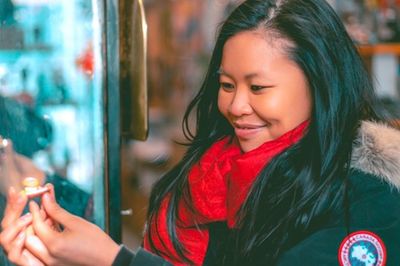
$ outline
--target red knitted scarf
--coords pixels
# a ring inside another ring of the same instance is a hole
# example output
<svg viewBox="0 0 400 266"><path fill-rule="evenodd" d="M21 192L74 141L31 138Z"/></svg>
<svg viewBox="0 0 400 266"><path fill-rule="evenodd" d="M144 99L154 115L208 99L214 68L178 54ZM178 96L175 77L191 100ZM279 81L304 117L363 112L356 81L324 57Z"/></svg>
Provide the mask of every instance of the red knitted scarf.
<svg viewBox="0 0 400 266"><path fill-rule="evenodd" d="M256 177L272 158L296 142L302 137L308 123L307 121L276 139L267 142L255 149L243 154L238 144L227 137L213 144L204 154L198 163L191 168L188 179L192 207L188 207L183 199L178 207L179 224L177 228L178 239L187 252L186 256L196 265L202 265L207 250L209 237L207 224L219 221L226 221L230 229L235 226L236 215L244 201ZM156 248L163 257L175 265L185 265L173 247L167 228L167 208L169 201L169 196L162 203L156 219L150 222L148 230L151 230L152 241ZM148 232L144 238L144 248L151 251Z"/></svg>

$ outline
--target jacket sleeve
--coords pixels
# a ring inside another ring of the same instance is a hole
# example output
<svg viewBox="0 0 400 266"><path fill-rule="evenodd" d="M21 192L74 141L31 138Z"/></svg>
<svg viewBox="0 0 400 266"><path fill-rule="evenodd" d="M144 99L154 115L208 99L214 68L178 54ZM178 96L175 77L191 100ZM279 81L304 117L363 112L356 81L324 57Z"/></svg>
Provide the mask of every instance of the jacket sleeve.
<svg viewBox="0 0 400 266"><path fill-rule="evenodd" d="M112 266L172 266L169 262L162 258L145 250L141 248L134 252L130 250L123 245L122 244L120 250L115 259Z"/></svg>

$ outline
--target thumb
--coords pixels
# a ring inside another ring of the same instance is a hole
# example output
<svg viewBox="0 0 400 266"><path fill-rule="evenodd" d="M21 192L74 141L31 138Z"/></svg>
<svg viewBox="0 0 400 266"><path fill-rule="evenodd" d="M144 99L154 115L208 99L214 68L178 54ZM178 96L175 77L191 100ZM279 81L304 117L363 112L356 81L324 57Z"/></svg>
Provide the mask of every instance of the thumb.
<svg viewBox="0 0 400 266"><path fill-rule="evenodd" d="M66 229L71 228L73 228L75 223L80 219L74 215L73 215L61 207L59 205L55 200L53 195L50 193L45 193L42 198L42 205L44 208L47 214L52 220L61 225Z"/></svg>
<svg viewBox="0 0 400 266"><path fill-rule="evenodd" d="M33 219L32 224L34 231L35 234L42 240L46 247L47 246L51 246L55 239L56 241L60 234L60 233L52 229L45 221L40 212L40 211L39 207L36 202L32 201L29 204L30 212L32 213L32 217Z"/></svg>
<svg viewBox="0 0 400 266"><path fill-rule="evenodd" d="M27 258L29 266L38 265L45 265L40 261L47 262L45 261L50 261L51 255L50 255L48 250L41 240L35 235L28 235L25 241L25 245L26 249L24 249L22 253L24 254L25 251L25 257Z"/></svg>

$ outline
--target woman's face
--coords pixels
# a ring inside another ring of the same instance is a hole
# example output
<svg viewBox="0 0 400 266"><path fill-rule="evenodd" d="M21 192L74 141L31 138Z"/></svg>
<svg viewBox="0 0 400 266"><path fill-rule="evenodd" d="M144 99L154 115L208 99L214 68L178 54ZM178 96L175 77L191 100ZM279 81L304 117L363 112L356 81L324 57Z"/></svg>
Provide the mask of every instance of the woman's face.
<svg viewBox="0 0 400 266"><path fill-rule="evenodd" d="M226 42L223 49L223 54L219 74L220 87L218 97L218 106L220 111L234 128L236 136L243 151L246 152L254 149L266 142L277 138L294 128L306 120L310 118L312 106L312 98L306 78L302 71L284 52L283 48L288 42L283 40L267 38L263 32L247 31L235 35ZM267 40L272 39L272 43Z"/></svg>

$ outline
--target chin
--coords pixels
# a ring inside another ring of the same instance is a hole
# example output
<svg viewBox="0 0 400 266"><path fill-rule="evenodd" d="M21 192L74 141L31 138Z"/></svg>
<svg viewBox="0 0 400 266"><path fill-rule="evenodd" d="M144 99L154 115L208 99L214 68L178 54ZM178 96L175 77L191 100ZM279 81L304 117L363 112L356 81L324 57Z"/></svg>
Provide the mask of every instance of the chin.
<svg viewBox="0 0 400 266"><path fill-rule="evenodd" d="M259 145L255 144L244 143L240 143L241 150L244 152L248 152L257 148L261 146L262 144Z"/></svg>

